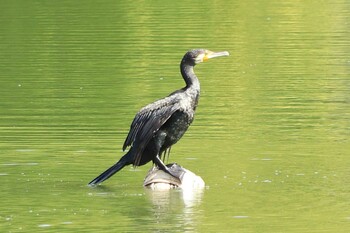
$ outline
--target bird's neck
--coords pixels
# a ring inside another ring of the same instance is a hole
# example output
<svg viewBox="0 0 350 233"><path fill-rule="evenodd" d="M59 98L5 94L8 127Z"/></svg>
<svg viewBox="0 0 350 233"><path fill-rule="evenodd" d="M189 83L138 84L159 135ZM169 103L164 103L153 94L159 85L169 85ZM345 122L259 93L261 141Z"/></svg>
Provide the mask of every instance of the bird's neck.
<svg viewBox="0 0 350 233"><path fill-rule="evenodd" d="M197 90L199 93L200 89L200 84L198 79L194 72L194 66L186 63L182 62L180 66L181 72L182 75L186 84L186 89L190 89L189 88Z"/></svg>

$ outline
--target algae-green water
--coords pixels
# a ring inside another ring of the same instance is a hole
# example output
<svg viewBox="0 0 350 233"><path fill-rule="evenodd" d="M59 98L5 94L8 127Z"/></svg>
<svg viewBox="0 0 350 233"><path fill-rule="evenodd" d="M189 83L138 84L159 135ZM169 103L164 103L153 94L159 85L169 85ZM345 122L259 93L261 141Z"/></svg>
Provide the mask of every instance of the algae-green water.
<svg viewBox="0 0 350 233"><path fill-rule="evenodd" d="M349 232L350 228L350 41L350 5L348 1L162 1L15 1L0 2L0 178L0 232L270 232ZM179 70L179 63L185 52L193 48L204 48L216 51L228 50L231 56L215 59L195 67L202 89L195 119L185 136L172 148L168 162L176 162L199 175L205 180L207 188L189 198L186 193L176 190L165 193L153 192L142 187L143 180L151 164L136 168L127 167L97 188L88 188L87 183L123 155L121 148L135 114L142 107L184 86Z"/></svg>

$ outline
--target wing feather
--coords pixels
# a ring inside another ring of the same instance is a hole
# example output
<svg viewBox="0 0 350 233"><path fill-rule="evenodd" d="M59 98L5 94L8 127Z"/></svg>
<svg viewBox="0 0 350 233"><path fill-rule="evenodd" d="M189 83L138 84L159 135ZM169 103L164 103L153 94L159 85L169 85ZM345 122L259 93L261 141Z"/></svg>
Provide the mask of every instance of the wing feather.
<svg viewBox="0 0 350 233"><path fill-rule="evenodd" d="M127 136L123 146L123 151L129 146L137 144L134 164L138 165L141 159L142 153L148 143L154 135L165 122L171 117L173 113L180 109L180 105L177 98L171 98L169 96L144 107L137 113L130 127L129 135Z"/></svg>

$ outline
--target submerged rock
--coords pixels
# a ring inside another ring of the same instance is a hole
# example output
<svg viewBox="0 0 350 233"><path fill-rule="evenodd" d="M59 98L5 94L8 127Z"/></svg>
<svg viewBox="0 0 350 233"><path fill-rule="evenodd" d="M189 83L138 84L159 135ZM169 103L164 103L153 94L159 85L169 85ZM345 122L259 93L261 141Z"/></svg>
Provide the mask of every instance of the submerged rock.
<svg viewBox="0 0 350 233"><path fill-rule="evenodd" d="M175 163L166 165L171 171L179 177L179 180L155 166L150 170L145 178L144 182L144 186L148 188L155 189L159 190L160 188L165 190L177 188L186 189L201 189L205 187L205 184L202 178L198 176L192 172Z"/></svg>

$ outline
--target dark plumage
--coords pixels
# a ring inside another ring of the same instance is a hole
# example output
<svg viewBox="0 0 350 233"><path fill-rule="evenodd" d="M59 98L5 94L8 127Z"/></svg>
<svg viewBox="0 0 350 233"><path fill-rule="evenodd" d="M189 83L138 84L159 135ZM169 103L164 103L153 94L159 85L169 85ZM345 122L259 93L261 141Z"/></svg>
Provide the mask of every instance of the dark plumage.
<svg viewBox="0 0 350 233"><path fill-rule="evenodd" d="M200 92L200 84L193 70L195 65L211 58L222 56L228 56L229 52L220 52L216 53L202 49L190 50L185 54L181 62L180 67L181 73L186 83L185 87L172 93L168 96L144 107L137 113L131 125L129 133L123 145L123 150L130 146L130 150L114 165L90 182L89 185L96 185L107 179L127 165L141 166L151 161L164 171L176 177L163 162L159 156L168 149L180 139L186 131L193 120L195 110L197 105Z"/></svg>

